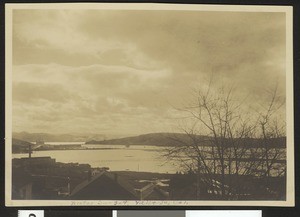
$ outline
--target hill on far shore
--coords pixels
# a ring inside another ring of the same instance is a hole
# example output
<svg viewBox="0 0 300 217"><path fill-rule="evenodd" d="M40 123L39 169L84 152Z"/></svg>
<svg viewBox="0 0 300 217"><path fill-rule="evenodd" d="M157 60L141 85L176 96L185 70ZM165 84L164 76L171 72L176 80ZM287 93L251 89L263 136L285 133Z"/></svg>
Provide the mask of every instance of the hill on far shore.
<svg viewBox="0 0 300 217"><path fill-rule="evenodd" d="M191 143L191 138L189 135L181 133L151 133L149 134L145 134L137 136L127 137L118 139L104 140L99 141L95 140L91 140L86 142L86 144L92 144L99 145L103 144L118 145L141 145L148 146L146 145L159 146L176 146L181 145L184 143ZM245 138L241 140L240 139L239 144L244 145L248 147L263 147L263 139ZM268 144L270 148L286 148L286 137L278 138L270 139ZM193 138L199 142L203 146L210 146L212 137L197 135L193 135ZM228 139L228 144L231 144Z"/></svg>
<svg viewBox="0 0 300 217"><path fill-rule="evenodd" d="M118 139L104 140L101 141L93 140L86 142L86 144L105 144L124 145L146 145L167 146L171 146L178 145L178 141L181 141L188 140L188 136L186 134L174 133L152 133L148 134L145 134L137 136L127 137Z"/></svg>

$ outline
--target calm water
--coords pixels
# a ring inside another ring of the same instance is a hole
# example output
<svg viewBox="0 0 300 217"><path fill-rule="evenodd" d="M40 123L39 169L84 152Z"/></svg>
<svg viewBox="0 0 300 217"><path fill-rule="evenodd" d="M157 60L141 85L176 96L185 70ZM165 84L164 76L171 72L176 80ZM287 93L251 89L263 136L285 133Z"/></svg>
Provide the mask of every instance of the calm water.
<svg viewBox="0 0 300 217"><path fill-rule="evenodd" d="M87 145L78 142L54 143L47 142L47 144L56 145L62 144L65 145L80 144L84 147L91 148L88 150L62 150L40 151L34 151L31 157L40 157L49 156L57 160L55 162L72 163L89 164L93 167L108 167L112 171L140 171L147 172L170 173L174 173L181 170L179 166L174 164L174 162L166 162L162 155L164 148L157 146L153 146L133 145L129 147L125 147L124 145ZM13 158L28 157L28 154L12 154ZM286 159L285 150L281 149L282 154L279 155L278 159ZM282 164L279 169L284 168ZM93 150L93 148L98 148L98 150ZM249 149L246 153L250 154ZM270 158L272 155L272 151L271 153Z"/></svg>
<svg viewBox="0 0 300 217"><path fill-rule="evenodd" d="M122 170L151 172L168 173L173 173L177 171L175 166L171 163L167 164L161 157L162 148L155 146L131 146L128 148L122 145L82 145L91 148L106 148L108 149L94 150L66 150L44 151L34 151L31 157L36 157L49 156L52 158L56 159L57 162L70 163L80 163L89 164L93 167L109 167L113 171L117 171ZM28 156L28 154L13 154L13 158L19 158Z"/></svg>

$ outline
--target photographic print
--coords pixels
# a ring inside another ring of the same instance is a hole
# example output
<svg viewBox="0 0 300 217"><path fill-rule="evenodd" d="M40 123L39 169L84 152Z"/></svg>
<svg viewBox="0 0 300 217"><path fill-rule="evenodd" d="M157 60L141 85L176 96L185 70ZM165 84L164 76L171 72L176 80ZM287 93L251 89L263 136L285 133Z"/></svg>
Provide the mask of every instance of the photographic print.
<svg viewBox="0 0 300 217"><path fill-rule="evenodd" d="M183 206L215 205L294 206L293 84L292 51L292 8L285 6L247 6L164 4L6 4L6 206L59 206L63 205L84 206Z"/></svg>

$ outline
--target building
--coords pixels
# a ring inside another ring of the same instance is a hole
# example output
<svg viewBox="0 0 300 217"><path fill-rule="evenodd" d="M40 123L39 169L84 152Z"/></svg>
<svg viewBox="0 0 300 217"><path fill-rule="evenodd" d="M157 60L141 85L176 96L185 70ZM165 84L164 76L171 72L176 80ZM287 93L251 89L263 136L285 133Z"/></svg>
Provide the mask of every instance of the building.
<svg viewBox="0 0 300 217"><path fill-rule="evenodd" d="M32 184L33 186L32 178L30 174L19 169L15 169L17 170L13 170L12 179L12 198L15 199L32 199Z"/></svg>
<svg viewBox="0 0 300 217"><path fill-rule="evenodd" d="M138 197L134 189L124 180L116 174L111 173L104 171L95 176L89 178L77 186L71 193L70 197L71 199L86 200L97 200L101 199L106 200L134 200Z"/></svg>
<svg viewBox="0 0 300 217"><path fill-rule="evenodd" d="M39 170L44 171L48 168L50 168L54 166L56 162L56 160L50 157L31 157L31 156L27 158L16 158L12 160L13 167L16 168L24 168L24 170L29 171L34 171Z"/></svg>
<svg viewBox="0 0 300 217"><path fill-rule="evenodd" d="M87 180L77 186L72 192L69 199L78 200L162 200L167 199L168 193L162 190L158 186L153 183L151 183L141 188L137 188L127 179L117 174L112 172L103 171L93 177L92 176Z"/></svg>

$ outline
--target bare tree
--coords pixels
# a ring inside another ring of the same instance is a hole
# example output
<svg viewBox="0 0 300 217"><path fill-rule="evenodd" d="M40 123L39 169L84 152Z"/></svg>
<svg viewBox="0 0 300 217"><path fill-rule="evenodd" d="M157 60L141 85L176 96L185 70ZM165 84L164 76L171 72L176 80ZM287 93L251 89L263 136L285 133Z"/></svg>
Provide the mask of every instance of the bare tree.
<svg viewBox="0 0 300 217"><path fill-rule="evenodd" d="M175 160L197 175L197 198L199 198L199 189L200 183L205 184L211 193L219 195L223 199L237 198L243 192L238 188L243 185L241 176L255 176L260 175L257 170L263 170L265 176L270 176L270 172L274 169L278 159L283 157L281 149L272 149L272 143L276 142L276 138L282 136L284 127L278 125L279 121L276 118L276 111L280 108L277 104L277 88L272 93L271 100L266 110L254 115L244 111L243 102L233 97L233 88L220 88L216 91L211 89L211 82L206 91L194 91L194 99L190 105L180 110L189 114L192 124L188 127L181 128L187 137L181 138L171 138L179 144L172 147L168 147L164 155L169 160Z"/></svg>
<svg viewBox="0 0 300 217"><path fill-rule="evenodd" d="M286 102L278 96L277 89L277 84L273 90L268 92L270 100L267 106L263 106L261 110L263 110L258 112L258 125L259 125L258 129L259 137L261 137L263 142L263 158L264 160L262 165L262 169L265 173L262 175L269 177L272 170L276 162L276 159L282 158L283 153L281 149L274 147L273 143L276 142L276 139L281 138L285 136L285 124L279 119L277 115L278 111Z"/></svg>

